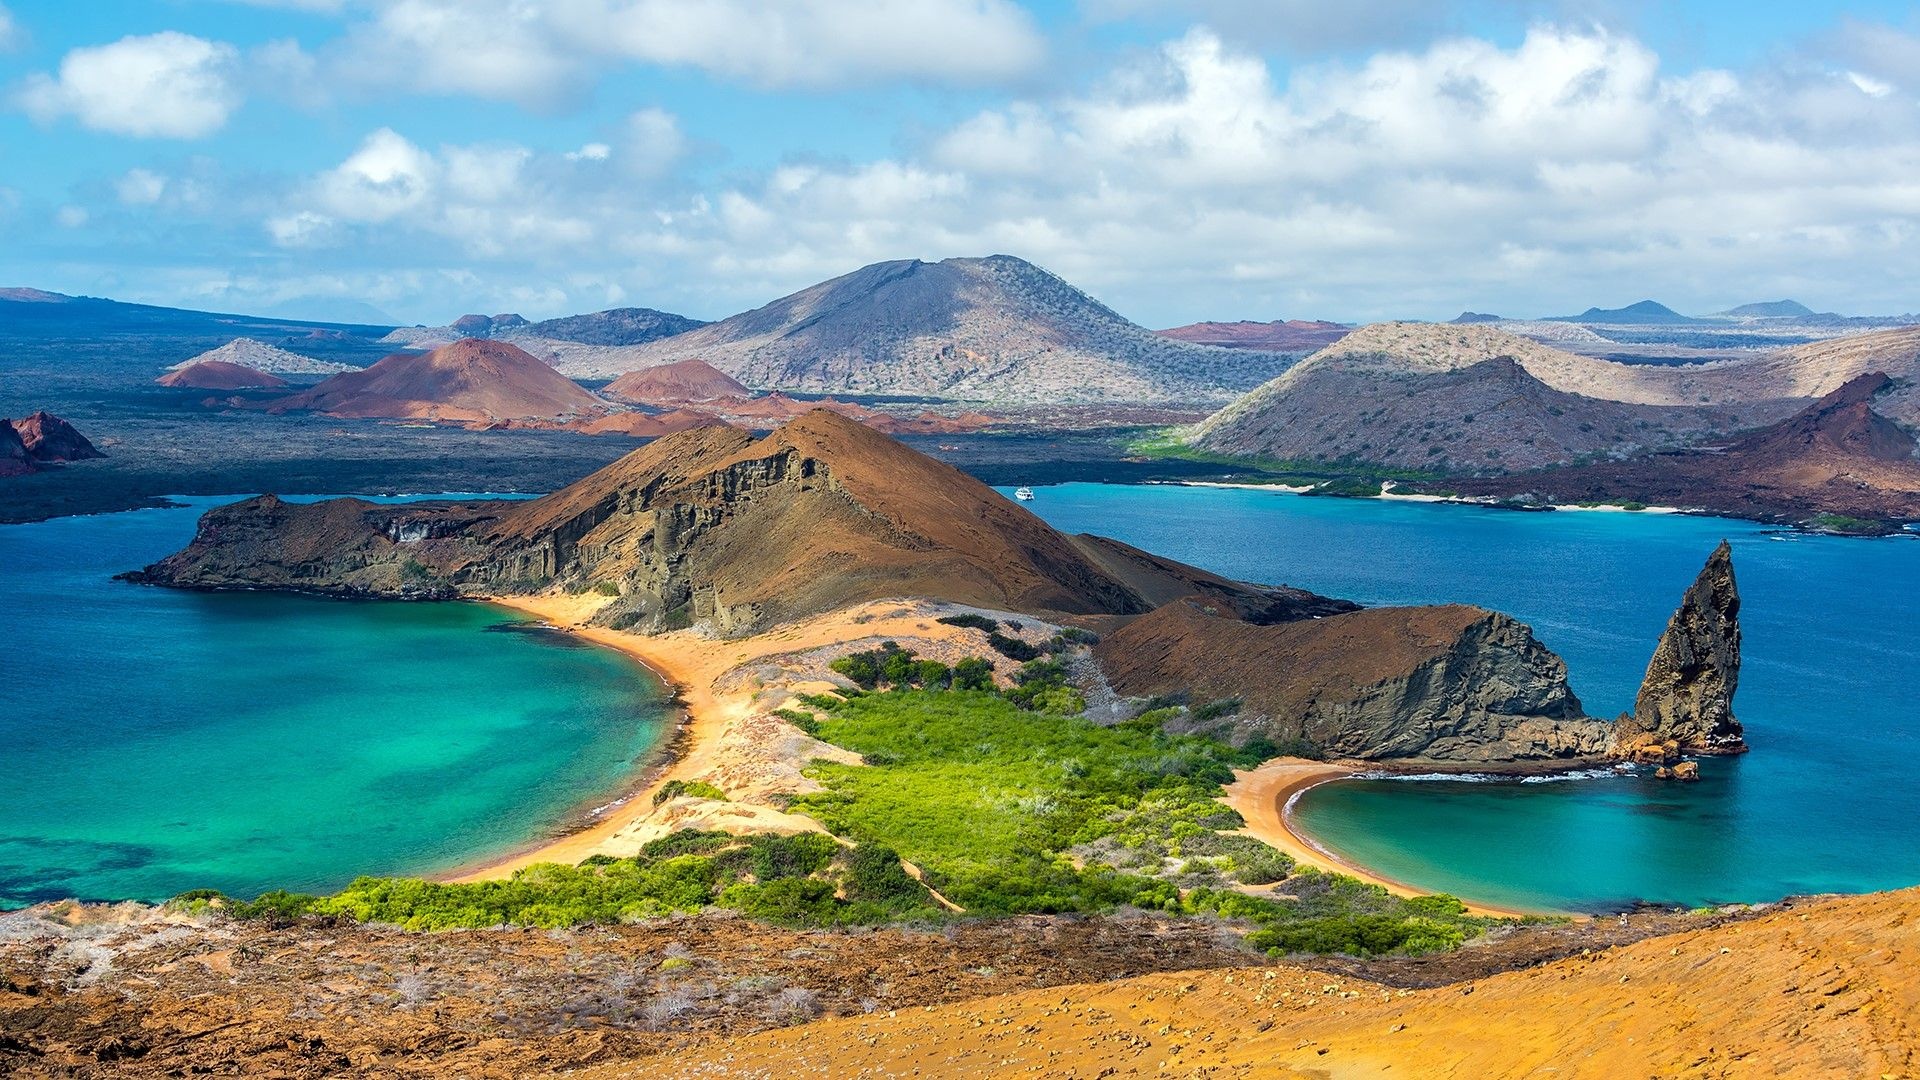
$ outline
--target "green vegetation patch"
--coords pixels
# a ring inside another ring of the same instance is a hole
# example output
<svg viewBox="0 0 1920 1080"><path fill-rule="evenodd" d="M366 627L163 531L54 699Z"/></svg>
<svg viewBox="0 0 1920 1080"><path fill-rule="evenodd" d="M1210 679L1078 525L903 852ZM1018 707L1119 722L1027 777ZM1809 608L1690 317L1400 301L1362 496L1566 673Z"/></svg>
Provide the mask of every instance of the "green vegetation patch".
<svg viewBox="0 0 1920 1080"><path fill-rule="evenodd" d="M235 917L280 920L313 915L391 924L418 931L510 925L550 927L629 921L720 906L766 921L798 926L869 924L912 918L934 918L943 914L923 888L904 873L897 855L879 845L850 849L823 834L737 836L689 830L655 840L633 859L593 858L576 867L546 864L524 868L505 881L440 883L411 879L362 877L331 897L272 891L252 901L233 901L207 889L181 895L171 903L188 911L220 906Z"/></svg>
<svg viewBox="0 0 1920 1080"><path fill-rule="evenodd" d="M1216 799L1234 767L1252 765L1259 754L1200 737L1168 735L1151 721L1105 727L1074 717L1026 711L1006 696L977 692L897 691L859 696L825 711L817 720L819 737L863 754L867 766L816 763L811 772L828 790L796 801L793 810L813 815L839 835L892 848L920 867L927 883L972 914L1091 911L1129 904L1180 914L1206 914L1256 922L1255 946L1274 951L1419 952L1455 946L1484 926L1450 896L1405 900L1353 879L1297 869L1283 853L1233 831L1244 822ZM1226 886L1284 881L1283 895L1272 899L1250 897Z"/></svg>
<svg viewBox="0 0 1920 1080"><path fill-rule="evenodd" d="M815 761L808 772L826 789L792 802L836 835L746 836L685 830L651 842L634 859L596 856L575 867L548 864L525 868L504 881L447 884L405 879L361 878L333 897L277 892L238 902L208 891L184 894L173 903L190 911L218 907L238 917L276 920L329 916L423 930L504 925L555 927L636 920L717 906L786 926L830 926L953 918L926 890L931 886L971 916L1107 911L1126 906L1251 923L1250 945L1269 952L1416 953L1452 948L1487 925L1450 896L1398 899L1377 886L1296 866L1285 854L1237 831L1245 822L1218 798L1233 772L1271 756L1271 745L1238 748L1204 736L1168 734L1163 723L1185 708L1171 703L1113 727L1093 724L1060 659L1036 658L1023 665L1009 686L996 690L989 662L971 657L937 673L909 651L891 643L835 661L835 668L863 689L804 697L808 711L783 710L781 715L817 737L862 754L864 766ZM724 799L710 784L682 782L663 791ZM1192 710L1212 718L1228 716L1240 703L1225 699ZM905 872L902 855L920 867L925 885ZM1270 884L1272 895L1250 896L1239 887Z"/></svg>

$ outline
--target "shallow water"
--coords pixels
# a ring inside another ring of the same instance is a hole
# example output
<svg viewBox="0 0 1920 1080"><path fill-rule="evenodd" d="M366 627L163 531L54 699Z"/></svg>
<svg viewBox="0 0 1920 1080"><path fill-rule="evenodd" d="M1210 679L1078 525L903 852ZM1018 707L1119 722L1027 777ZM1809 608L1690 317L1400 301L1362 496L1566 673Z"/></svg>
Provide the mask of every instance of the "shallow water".
<svg viewBox="0 0 1920 1080"><path fill-rule="evenodd" d="M1753 750L1742 758L1705 760L1700 784L1680 785L1639 776L1544 783L1377 780L1340 782L1313 789L1296 805L1296 823L1335 852L1396 879L1493 903L1564 910L1611 910L1641 900L1690 905L1760 901L1811 891L1864 891L1920 884L1920 728L1913 705L1920 683L1920 538L1869 540L1793 535L1735 520L1600 512L1529 513L1211 488L1074 484L1039 489L1029 508L1059 528L1100 533L1234 577L1291 584L1372 604L1468 601L1515 614L1568 661L1573 686L1594 716L1627 710L1666 619L1718 539L1730 539L1744 604L1745 662L1735 706Z"/></svg>
<svg viewBox="0 0 1920 1080"><path fill-rule="evenodd" d="M110 577L176 550L190 539L200 508L231 500L195 499L193 509L159 509L0 527L0 623L12 631L0 670L0 906L60 897L159 899L201 886L249 896L268 888L335 890L360 873L419 874L449 869L545 836L614 794L658 740L669 709L661 686L643 667L616 653L535 628L516 613L480 604L348 602L268 594L201 594L115 583Z"/></svg>

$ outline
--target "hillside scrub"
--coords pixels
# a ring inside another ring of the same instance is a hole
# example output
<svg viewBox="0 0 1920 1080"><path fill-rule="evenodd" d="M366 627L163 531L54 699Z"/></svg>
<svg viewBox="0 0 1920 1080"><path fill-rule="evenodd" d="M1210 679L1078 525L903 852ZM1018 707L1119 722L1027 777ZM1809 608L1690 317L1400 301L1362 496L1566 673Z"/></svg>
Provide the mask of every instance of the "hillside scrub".
<svg viewBox="0 0 1920 1080"><path fill-rule="evenodd" d="M782 715L815 737L862 754L863 765L817 761L808 771L826 790L794 799L789 810L814 817L834 835L746 836L684 830L650 842L634 858L592 857L576 867L547 864L524 868L505 881L449 884L365 877L327 898L279 891L241 902L202 890L173 901L194 911L216 906L237 917L282 921L310 916L394 924L414 931L510 925L553 927L629 921L716 907L780 925L817 927L953 919L926 890L931 886L970 916L1111 911L1124 906L1252 924L1248 945L1276 955L1294 952L1419 953L1454 947L1486 926L1450 896L1401 899L1372 884L1296 866L1288 856L1238 831L1243 819L1219 801L1222 784L1270 754L1267 746L1237 748L1208 737L1166 733L1167 707L1111 727L1093 724L1060 659L1031 660L998 690L988 662L969 657L934 679L911 652L891 643L835 661L835 670L873 688L804 697L808 710L784 709ZM724 792L688 782L672 793L724 799ZM1240 887L1278 884L1272 897L1248 895ZM1239 704L1222 700L1200 710L1222 715ZM905 873L902 857L919 866L924 884Z"/></svg>
<svg viewBox="0 0 1920 1080"><path fill-rule="evenodd" d="M1025 711L1012 699L1021 686L1005 694L903 690L858 696L827 708L814 721L818 737L862 754L868 765L816 764L810 774L828 790L797 800L791 809L816 817L833 832L864 843L886 844L920 867L926 882L975 915L1101 910L1119 904L1253 921L1259 929L1249 942L1273 951L1418 952L1453 947L1484 926L1450 896L1404 900L1353 879L1295 867L1283 853L1233 831L1245 823L1216 799L1233 768L1254 765L1259 754L1196 736L1168 735L1152 720L1105 727L1074 717ZM1229 886L1284 881L1287 898L1255 898Z"/></svg>

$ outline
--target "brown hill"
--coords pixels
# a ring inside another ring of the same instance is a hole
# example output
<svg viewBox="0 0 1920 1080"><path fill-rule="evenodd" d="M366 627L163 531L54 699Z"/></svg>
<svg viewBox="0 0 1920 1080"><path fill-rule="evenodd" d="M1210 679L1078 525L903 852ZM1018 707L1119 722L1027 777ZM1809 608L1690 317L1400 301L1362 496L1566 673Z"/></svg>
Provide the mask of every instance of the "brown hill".
<svg viewBox="0 0 1920 1080"><path fill-rule="evenodd" d="M1203 322L1154 331L1160 336L1200 344L1231 348L1256 349L1280 352L1312 352L1332 344L1351 332L1351 328L1338 323L1307 320L1280 320L1262 322L1244 321L1232 322Z"/></svg>
<svg viewBox="0 0 1920 1080"><path fill-rule="evenodd" d="M1821 1080L1913 1076L1920 1011L1920 891L1910 890L1805 903L1718 927L1663 936L1455 985L1406 990L1283 963L1261 968L1188 972L1014 993L964 1003L837 1018L718 1042L675 1055L673 1062L620 1063L568 1074L587 1080L786 1076L1067 1077L1182 1075L1309 1080L1386 1077L1607 1080L1629 1077Z"/></svg>
<svg viewBox="0 0 1920 1080"><path fill-rule="evenodd" d="M1504 615L1464 605L1374 609L1264 626L1252 626L1199 600L1171 603L1104 636L1094 653L1114 689L1135 697L1186 692L1195 703L1237 698L1239 711L1220 722L1237 742L1256 737L1338 758L1459 762L1504 762L1602 758L1612 747L1612 724L1587 717L1567 684L1565 664L1536 640L1528 627Z"/></svg>
<svg viewBox="0 0 1920 1080"><path fill-rule="evenodd" d="M646 405L667 406L705 402L723 398L745 398L751 396L750 389L700 359L687 359L629 372L617 378L603 390L607 397Z"/></svg>
<svg viewBox="0 0 1920 1080"><path fill-rule="evenodd" d="M282 388L289 385L287 381L274 375L239 364L216 360L203 360L169 372L154 381L161 386L224 390L252 388Z"/></svg>
<svg viewBox="0 0 1920 1080"><path fill-rule="evenodd" d="M1197 594L1258 620L1349 610L1352 605L1293 590L1243 585L1100 538L1065 536L969 476L833 412L817 409L762 438L726 425L668 435L561 491L531 502L380 506L349 499L295 506L267 496L211 511L191 547L143 572L141 580L193 587L279 587L345 595L434 596L612 586L622 595L601 617L618 625L665 628L698 621L725 635L751 632L782 621L867 600L909 595L1057 617L1139 614L1176 597Z"/></svg>
<svg viewBox="0 0 1920 1080"><path fill-rule="evenodd" d="M338 374L303 392L271 403L274 409L320 411L339 417L401 418L467 422L501 419L570 417L605 411L604 403L533 356L510 344L482 339L464 339L423 354L395 353L366 369Z"/></svg>
<svg viewBox="0 0 1920 1080"><path fill-rule="evenodd" d="M18 420L0 419L0 476L15 476L37 471L41 466L104 457L81 433L65 420L42 410Z"/></svg>
<svg viewBox="0 0 1920 1080"><path fill-rule="evenodd" d="M1396 323L1364 327L1237 400L1197 427L1189 438L1195 446L1215 453L1286 460L1359 461L1407 468L1499 473L1567 462L1586 455L1673 446L1705 434L1746 427L1757 413L1749 407L1677 405L1679 390L1656 393L1640 385L1642 374L1626 365L1574 355L1488 326Z"/></svg>
<svg viewBox="0 0 1920 1080"><path fill-rule="evenodd" d="M1898 389L1883 372L1859 375L1788 419L1760 429L1723 446L1449 485L1468 495L1528 496L1547 502L1633 502L1694 507L1768 520L1797 521L1822 513L1890 524L1920 519L1920 463L1914 438L1874 409L1878 396Z"/></svg>

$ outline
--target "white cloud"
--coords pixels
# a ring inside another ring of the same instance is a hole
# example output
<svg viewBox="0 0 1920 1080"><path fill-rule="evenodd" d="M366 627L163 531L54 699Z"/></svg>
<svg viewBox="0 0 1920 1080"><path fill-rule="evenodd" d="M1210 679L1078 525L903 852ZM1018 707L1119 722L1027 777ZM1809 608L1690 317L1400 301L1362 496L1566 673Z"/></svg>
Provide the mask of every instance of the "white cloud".
<svg viewBox="0 0 1920 1080"><path fill-rule="evenodd" d="M117 196L122 203L134 206L155 204L167 189L167 178L143 168L133 168L122 176L116 185Z"/></svg>
<svg viewBox="0 0 1920 1080"><path fill-rule="evenodd" d="M13 16L4 5L0 5L0 51L10 50L19 44L22 34Z"/></svg>
<svg viewBox="0 0 1920 1080"><path fill-rule="evenodd" d="M239 180L195 201L208 218L237 206L288 252L289 275L331 268L346 281L377 281L382 306L421 310L398 292L415 287L433 308L511 310L510 303L595 307L615 290L639 303L719 316L874 260L1009 252L1036 260L1147 323L1219 318L1445 316L1465 307L1527 316L1654 296L1684 309L1713 310L1757 297L1792 295L1826 309L1895 312L1913 308L1910 283L1920 275L1920 106L1891 65L1898 48L1785 54L1741 70L1671 71L1644 42L1602 29L1538 25L1509 45L1464 37L1284 70L1206 30L1180 36L1068 94L1004 103L870 161L795 160L706 180L692 133L673 114L644 108L585 146L437 145L381 128L335 166L248 199ZM171 178L159 205L174 209L185 173Z"/></svg>
<svg viewBox="0 0 1920 1080"><path fill-rule="evenodd" d="M721 79L767 88L827 88L899 80L965 85L996 83L1034 71L1045 53L1045 40L1026 11L1011 0L579 0L539 5L520 0L377 0L374 11L328 53L343 80L367 86L401 86L547 107L581 90L609 68L635 63L695 69Z"/></svg>
<svg viewBox="0 0 1920 1080"><path fill-rule="evenodd" d="M382 128L370 135L355 152L340 165L321 176L315 188L319 205L335 218L351 222L380 223L421 208L431 194L441 166L430 155L389 128Z"/></svg>
<svg viewBox="0 0 1920 1080"><path fill-rule="evenodd" d="M87 224L90 219L90 214L85 208L75 205L63 205L56 211L55 220L61 226L69 229L82 227Z"/></svg>
<svg viewBox="0 0 1920 1080"><path fill-rule="evenodd" d="M74 49L63 58L57 75L33 74L21 87L17 100L39 122L48 123L68 114L93 130L139 137L198 138L219 130L240 103L240 95L231 81L239 54L232 46L172 31L145 36L128 36L112 44Z"/></svg>

